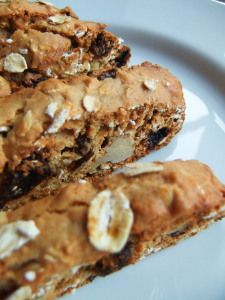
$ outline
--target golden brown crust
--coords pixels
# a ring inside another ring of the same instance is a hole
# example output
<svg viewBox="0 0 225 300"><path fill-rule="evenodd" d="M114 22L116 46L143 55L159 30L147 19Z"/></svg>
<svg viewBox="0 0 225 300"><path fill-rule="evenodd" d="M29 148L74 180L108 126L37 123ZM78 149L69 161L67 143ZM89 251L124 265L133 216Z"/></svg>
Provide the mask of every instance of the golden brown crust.
<svg viewBox="0 0 225 300"><path fill-rule="evenodd" d="M159 166L159 171L148 172L134 176L120 174L100 179L95 182L79 183L69 185L63 189L54 197L50 197L28 204L13 212L3 213L0 216L1 229L7 224L15 223L19 221L33 221L40 232L34 240L27 243L0 261L0 288L3 282L13 282L15 287L30 286L34 295L42 287L52 286L49 290L45 289L46 299L54 299L57 294L63 294L63 290L68 292L70 283L79 287L78 279L83 285L86 280L82 276L82 272L76 277L74 272L82 266L86 273L93 276L107 274L135 261L148 254L177 242L179 235L188 236L192 235L215 220L224 216L225 194L225 186L219 182L208 167L196 161L176 161L165 163L155 163L154 168ZM89 241L90 237L87 230L87 215L94 198L103 190L118 191L122 192L129 200L134 217L134 222L127 245L119 254L113 255L95 249ZM27 272L35 272L35 279L30 281Z"/></svg>
<svg viewBox="0 0 225 300"><path fill-rule="evenodd" d="M1 200L5 192L5 186L16 192L20 187L17 178L21 178L22 174L31 174L33 182L35 176L34 171L38 170L36 178L62 175L53 183L48 183L48 192L54 189L53 185L57 186L62 181L69 181L77 179L89 173L92 174L101 169L107 172L119 167L127 160L133 160L167 144L176 133L181 129L185 114L185 107L181 85L179 81L165 69L146 62L139 66L119 70L115 79L110 78L100 81L95 78L91 78L85 75L68 79L63 81L52 79L44 82L34 89L25 89L12 95L0 98L1 111L0 116L0 129L8 128L8 132L2 132L0 165L3 175L1 179ZM27 177L21 180L24 185L28 186ZM39 192L44 191L42 185ZM16 172L13 176L8 173ZM63 174L58 172L63 170Z"/></svg>
<svg viewBox="0 0 225 300"><path fill-rule="evenodd" d="M127 46L122 46L119 38L105 30L106 25L93 22L80 21L72 12L69 8L62 9L58 9L53 6L38 2L30 3L24 0L22 1L12 0L5 3L0 2L0 74L7 80L11 87L12 92L16 91L24 87L34 87L40 82L49 78L64 78L82 73L87 73L102 76L101 74L114 68L120 67L126 64L130 56L130 52ZM22 62L23 66L15 65Z"/></svg>

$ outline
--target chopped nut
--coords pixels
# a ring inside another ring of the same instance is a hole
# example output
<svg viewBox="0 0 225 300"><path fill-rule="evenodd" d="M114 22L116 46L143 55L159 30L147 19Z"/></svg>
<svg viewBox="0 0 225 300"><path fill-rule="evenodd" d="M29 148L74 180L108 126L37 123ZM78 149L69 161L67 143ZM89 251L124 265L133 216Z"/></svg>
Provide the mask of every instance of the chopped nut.
<svg viewBox="0 0 225 300"><path fill-rule="evenodd" d="M11 253L17 250L30 241L35 239L40 232L39 231L34 222L35 221L17 221L17 222L4 225L0 227L0 260L11 255Z"/></svg>
<svg viewBox="0 0 225 300"><path fill-rule="evenodd" d="M135 145L134 141L130 136L126 135L122 135L117 137L112 138L112 143L108 146L105 149L105 155L99 159L98 159L90 172L91 173L95 172L97 167L109 162L114 163L119 163L124 161L130 157L132 157L134 153L135 149Z"/></svg>
<svg viewBox="0 0 225 300"><path fill-rule="evenodd" d="M100 102L98 98L94 96L90 96L88 95L84 97L83 101L83 105L85 109L89 112L97 112L100 108Z"/></svg>
<svg viewBox="0 0 225 300"><path fill-rule="evenodd" d="M128 240L133 223L134 216L130 206L129 200L127 198L122 192L118 190L113 192L109 190L104 190L95 197L91 202L88 214L88 227L89 237L90 241L95 248L101 251L106 251L112 253L116 253L121 251L124 247Z"/></svg>
<svg viewBox="0 0 225 300"><path fill-rule="evenodd" d="M52 77L53 73L52 75L52 71L51 68L49 68L46 70L46 74L48 77Z"/></svg>
<svg viewBox="0 0 225 300"><path fill-rule="evenodd" d="M4 133L9 131L10 129L10 127L6 126L0 126L0 133Z"/></svg>
<svg viewBox="0 0 225 300"><path fill-rule="evenodd" d="M124 43L124 39L120 37L119 36L118 41L120 45L123 43Z"/></svg>
<svg viewBox="0 0 225 300"><path fill-rule="evenodd" d="M4 78L1 76L0 77L0 97L2 97L7 96L11 94L11 87L9 81L8 81Z"/></svg>
<svg viewBox="0 0 225 300"><path fill-rule="evenodd" d="M7 40L6 38L6 43L11 44L13 43L13 39L9 38Z"/></svg>
<svg viewBox="0 0 225 300"><path fill-rule="evenodd" d="M80 179L78 182L80 184L86 184L87 182L87 180Z"/></svg>
<svg viewBox="0 0 225 300"><path fill-rule="evenodd" d="M20 49L19 50L20 54L26 55L27 53L28 55L28 49L22 48Z"/></svg>
<svg viewBox="0 0 225 300"><path fill-rule="evenodd" d="M127 135L123 135L116 137L112 138L112 143L108 146L105 149L105 155L97 160L90 171L90 175L91 174L95 173L97 168L103 164L107 163L108 162L115 163L119 163L127 159L132 156L133 156L135 148L135 146L134 139Z"/></svg>
<svg viewBox="0 0 225 300"><path fill-rule="evenodd" d="M68 109L63 109L59 114L53 121L52 125L50 126L46 132L48 134L53 134L58 132L58 131L63 125L68 118L69 120L69 116L70 112Z"/></svg>
<svg viewBox="0 0 225 300"><path fill-rule="evenodd" d="M29 282L31 282L35 281L37 276L35 271L28 271L24 274L24 278Z"/></svg>
<svg viewBox="0 0 225 300"><path fill-rule="evenodd" d="M8 220L6 212L0 212L0 226L6 223L7 223Z"/></svg>
<svg viewBox="0 0 225 300"><path fill-rule="evenodd" d="M70 52L64 52L62 56L63 58L67 58L72 56L73 54L74 56L74 52L68 51Z"/></svg>
<svg viewBox="0 0 225 300"><path fill-rule="evenodd" d="M144 86L150 90L150 91L154 91L158 88L157 87L158 80L154 80L152 79L150 80L145 80L144 82Z"/></svg>
<svg viewBox="0 0 225 300"><path fill-rule="evenodd" d="M28 132L31 128L33 123L33 114L31 110L28 110L25 115L24 117L24 121L26 125L26 129Z"/></svg>
<svg viewBox="0 0 225 300"><path fill-rule="evenodd" d="M52 16L48 18L49 23L58 25L65 24L63 23L69 22L71 21L71 17L70 16L62 15L54 15L56 16Z"/></svg>
<svg viewBox="0 0 225 300"><path fill-rule="evenodd" d="M28 68L25 58L21 55L17 53L10 53L4 60L4 67L5 71L7 71L11 73L21 73Z"/></svg>
<svg viewBox="0 0 225 300"><path fill-rule="evenodd" d="M86 31L82 30L80 30L75 33L75 34L77 38L81 38L82 37L86 34Z"/></svg>
<svg viewBox="0 0 225 300"><path fill-rule="evenodd" d="M49 104L46 109L45 113L53 119L57 110L58 106L58 103L57 102L53 102Z"/></svg>
<svg viewBox="0 0 225 300"><path fill-rule="evenodd" d="M8 297L7 296L6 300L27 300L31 299L32 295L32 291L30 287L28 286L23 286L18 289L12 294Z"/></svg>
<svg viewBox="0 0 225 300"><path fill-rule="evenodd" d="M164 168L162 165L154 163L129 163L131 164L127 164L124 170L124 174L127 176L135 176L146 173L159 172L164 170Z"/></svg>
<svg viewBox="0 0 225 300"><path fill-rule="evenodd" d="M77 60L73 62L70 67L68 71L67 69L64 73L66 75L76 75L78 73L89 72L91 68L89 62L86 62L82 64L77 62Z"/></svg>
<svg viewBox="0 0 225 300"><path fill-rule="evenodd" d="M79 114L72 116L71 119L72 120L74 121L82 119L81 118L81 114Z"/></svg>

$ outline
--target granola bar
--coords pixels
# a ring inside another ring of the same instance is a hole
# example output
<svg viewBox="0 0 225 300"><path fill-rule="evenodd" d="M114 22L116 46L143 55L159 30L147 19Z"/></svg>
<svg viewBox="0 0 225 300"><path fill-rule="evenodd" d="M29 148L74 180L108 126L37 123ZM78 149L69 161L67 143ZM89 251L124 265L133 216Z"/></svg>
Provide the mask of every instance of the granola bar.
<svg viewBox="0 0 225 300"><path fill-rule="evenodd" d="M107 174L129 162L137 159L168 144L174 135L179 132L182 127L185 116L185 105L181 85L179 81L165 69L147 62L129 69L125 67L118 70L115 78L106 78L102 80L84 75L63 80L55 79L50 79L41 83L34 89L27 88L6 97L0 97L0 203L2 208L10 200L21 197L29 193L31 199L42 197L47 194L54 192L60 184L77 180L85 176L99 176ZM16 206L17 201L13 201Z"/></svg>
<svg viewBox="0 0 225 300"><path fill-rule="evenodd" d="M20 1L16 0L10 1L0 1L0 87L3 83L7 88L3 90L1 88L0 97L6 95L25 87L34 87L40 82L52 78L64 78L77 75L83 73L99 76L101 78L113 76L116 68L126 65L130 55L130 51L128 47L121 44L121 39L109 32L105 31L106 25L98 23L79 20L69 8L62 9L58 9L44 1L39 1L31 3L25 0Z"/></svg>
<svg viewBox="0 0 225 300"><path fill-rule="evenodd" d="M2 300L54 299L72 291L91 281L97 276L104 276L120 269L162 249L177 243L178 241L196 234L210 224L225 216L225 186L219 182L208 167L196 161L176 161L165 163L129 164L123 174L119 174L98 179L94 182L84 182L71 184L60 190L56 196L50 196L41 200L29 203L13 212L0 212L0 296Z"/></svg>

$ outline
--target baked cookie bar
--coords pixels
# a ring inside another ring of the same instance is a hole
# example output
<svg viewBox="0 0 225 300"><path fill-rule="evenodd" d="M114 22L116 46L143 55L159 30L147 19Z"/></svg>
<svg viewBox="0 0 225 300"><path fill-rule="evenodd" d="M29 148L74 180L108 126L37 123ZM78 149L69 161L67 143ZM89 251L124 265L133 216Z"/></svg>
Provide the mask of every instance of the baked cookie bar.
<svg viewBox="0 0 225 300"><path fill-rule="evenodd" d="M135 67L118 69L115 79L109 78L102 80L84 75L63 80L51 79L40 84L34 89L24 89L9 96L0 98L0 203L2 208L7 201L26 195L30 191L30 197L37 198L50 193L58 188L59 184L76 180L88 175L102 175L122 166L126 162L135 160L169 143L173 136L181 129L185 116L185 105L180 82L166 70L147 62Z"/></svg>
<svg viewBox="0 0 225 300"><path fill-rule="evenodd" d="M167 163L149 163L145 164L135 163L128 165L124 173L99 179L92 183L85 182L68 185L55 196L50 196L41 200L29 203L13 212L0 212L0 296L1 300L55 299L91 281L97 276L103 276L120 269L162 249L176 243L180 240L196 234L210 224L224 217L225 213L225 186L219 182L208 167L196 161L176 161Z"/></svg>
<svg viewBox="0 0 225 300"><path fill-rule="evenodd" d="M0 90L0 96L7 95L23 87L34 87L40 82L49 78L64 78L83 73L93 74L102 78L115 76L115 68L126 65L130 55L130 51L128 47L121 45L122 40L114 35L105 30L106 25L93 22L87 22L79 20L69 8L59 10L46 2L42 1L31 3L25 0L20 1L16 0L10 1L0 1L0 88L2 84L5 88Z"/></svg>

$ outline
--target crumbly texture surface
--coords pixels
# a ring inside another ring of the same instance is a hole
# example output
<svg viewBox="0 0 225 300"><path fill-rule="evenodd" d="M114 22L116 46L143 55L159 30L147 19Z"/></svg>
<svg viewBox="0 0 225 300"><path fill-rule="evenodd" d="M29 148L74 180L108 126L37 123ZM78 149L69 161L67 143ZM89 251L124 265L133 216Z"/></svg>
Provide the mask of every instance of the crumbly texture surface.
<svg viewBox="0 0 225 300"><path fill-rule="evenodd" d="M103 24L79 20L69 8L59 9L43 1L31 3L25 0L0 1L0 97L8 95L24 87L34 87L40 82L52 78L64 78L83 73L99 76L99 78L111 77L115 76L115 68L126 65L130 55L130 51L128 47L121 45L121 39L110 33L105 30L106 26Z"/></svg>
<svg viewBox="0 0 225 300"><path fill-rule="evenodd" d="M9 96L0 98L0 195L0 203L2 207L10 200L29 194L31 198L39 198L54 191L60 184L73 181L88 176L107 174L127 162L132 161L166 145L181 128L185 117L185 106L181 83L165 69L147 62L129 69L125 67L118 70L115 79L109 78L102 80L84 75L63 80L51 79L40 84L34 89L25 89ZM18 201L14 201L13 205L17 206ZM29 197L25 197L26 202Z"/></svg>
<svg viewBox="0 0 225 300"><path fill-rule="evenodd" d="M0 299L54 299L92 280L96 276L103 276L108 274L173 244L183 238L193 235L214 221L223 217L225 213L225 186L219 182L208 167L196 161L173 161L175 162L131 165L124 173L98 179L92 183L84 182L68 185L55 196L51 196L28 204L12 212L1 212L0 217ZM98 221L93 217L98 212ZM118 204L123 204L118 211ZM119 244L123 240L123 247ZM119 217L123 214L123 220Z"/></svg>

